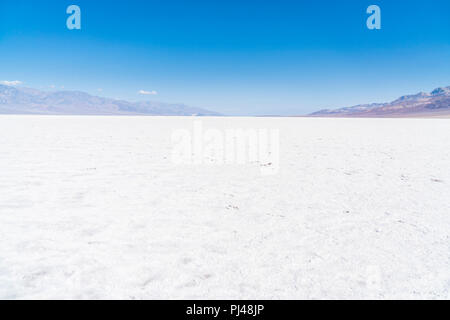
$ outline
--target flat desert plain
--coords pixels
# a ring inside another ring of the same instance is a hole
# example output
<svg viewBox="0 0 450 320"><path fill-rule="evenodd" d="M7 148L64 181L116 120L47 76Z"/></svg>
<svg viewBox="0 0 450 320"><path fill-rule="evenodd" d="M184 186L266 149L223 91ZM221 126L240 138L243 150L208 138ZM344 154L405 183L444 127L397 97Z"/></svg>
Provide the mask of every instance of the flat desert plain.
<svg viewBox="0 0 450 320"><path fill-rule="evenodd" d="M57 116L0 116L0 298L5 299L392 299L449 299L450 293L450 119L369 119L133 117ZM276 164L257 161L240 164L200 163L174 163L171 155L173 150L172 132L182 129L190 131L199 120L203 127L223 132L231 128L279 130L278 169L271 174L261 174L261 167Z"/></svg>

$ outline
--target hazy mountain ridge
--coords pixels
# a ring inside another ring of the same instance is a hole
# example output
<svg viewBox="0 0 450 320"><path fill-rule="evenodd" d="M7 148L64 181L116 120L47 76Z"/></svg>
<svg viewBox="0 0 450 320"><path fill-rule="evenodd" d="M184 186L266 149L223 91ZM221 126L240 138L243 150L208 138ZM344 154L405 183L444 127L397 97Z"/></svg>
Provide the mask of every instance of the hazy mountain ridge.
<svg viewBox="0 0 450 320"><path fill-rule="evenodd" d="M219 113L199 108L191 107L181 104L172 104L150 101L133 102L93 96L84 92L76 91L52 91L50 92L29 88L0 85L0 114L37 114L60 115L147 115L170 116L210 116L219 115Z"/></svg>
<svg viewBox="0 0 450 320"><path fill-rule="evenodd" d="M430 93L422 92L415 94L403 96L391 102L385 103L379 103L359 105L355 106L336 109L332 110L328 109L318 111L311 114L308 116L319 117L411 117L425 115L450 116L450 86L445 87L441 87L434 90Z"/></svg>

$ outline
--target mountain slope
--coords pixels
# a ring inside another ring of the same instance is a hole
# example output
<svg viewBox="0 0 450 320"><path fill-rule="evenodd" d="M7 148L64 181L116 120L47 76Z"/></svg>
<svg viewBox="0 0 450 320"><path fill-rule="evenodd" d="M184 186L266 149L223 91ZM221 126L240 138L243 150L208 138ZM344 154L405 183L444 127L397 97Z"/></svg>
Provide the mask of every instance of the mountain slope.
<svg viewBox="0 0 450 320"><path fill-rule="evenodd" d="M46 92L35 89L0 85L0 114L37 114L60 115L147 115L170 116L190 116L194 115L203 116L210 116L219 115L218 113L198 108L191 107L181 104L171 104L147 101L141 102L130 102L123 100L117 100L93 96L83 92L75 91L66 91Z"/></svg>
<svg viewBox="0 0 450 320"><path fill-rule="evenodd" d="M429 116L450 116L450 86L446 87L438 88L429 93L421 92L417 94L403 96L394 101L387 103L370 104L360 105L332 110L321 110L311 114L308 116L319 117L406 117Z"/></svg>

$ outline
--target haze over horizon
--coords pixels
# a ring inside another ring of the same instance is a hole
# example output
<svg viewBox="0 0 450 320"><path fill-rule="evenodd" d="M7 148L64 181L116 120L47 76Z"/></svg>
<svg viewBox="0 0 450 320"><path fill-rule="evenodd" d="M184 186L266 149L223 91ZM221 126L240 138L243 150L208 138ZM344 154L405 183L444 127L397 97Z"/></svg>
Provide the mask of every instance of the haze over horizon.
<svg viewBox="0 0 450 320"><path fill-rule="evenodd" d="M215 111L179 103L170 103L153 100L128 101L123 99L115 99L104 97L100 94L92 95L82 91L74 90L59 90L55 89L47 91L24 87L20 81L0 81L0 114L85 115L137 115L182 116L240 116L235 114L223 114ZM427 114L437 116L450 116L450 86L442 86L430 92L419 92L400 96L394 101L379 103L368 102L342 108L324 109L307 114L275 115L261 115L265 116L361 116L390 116L394 115L407 117Z"/></svg>
<svg viewBox="0 0 450 320"><path fill-rule="evenodd" d="M47 90L78 90L94 95L133 101L151 100L169 103L181 103L226 114L245 115L293 115L360 104L391 101L404 94L412 94L423 91L427 92L450 83L450 23L447 16L450 9L450 2L442 0L424 1L353 1L340 2L320 1L316 3L285 1L275 3L249 1L244 3L233 1L222 3L198 1L188 3L180 1L130 1L123 3L100 0L95 2L83 0L73 1L82 9L82 30L70 30L66 29L66 7L73 3L47 0L37 3L19 0L0 2L0 81L20 81L23 86ZM382 30L367 30L365 22L367 18L366 9L371 4L380 5L382 15Z"/></svg>

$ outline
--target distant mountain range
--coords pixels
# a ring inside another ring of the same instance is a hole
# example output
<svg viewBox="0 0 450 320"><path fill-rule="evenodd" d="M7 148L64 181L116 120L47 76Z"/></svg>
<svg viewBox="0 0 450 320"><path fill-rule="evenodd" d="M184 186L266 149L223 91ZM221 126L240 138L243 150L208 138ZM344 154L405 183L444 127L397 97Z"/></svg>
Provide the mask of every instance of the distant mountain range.
<svg viewBox="0 0 450 320"><path fill-rule="evenodd" d="M215 112L203 109L188 106L181 104L172 104L146 101L138 102L130 102L123 100L118 100L90 95L86 93L77 91L57 91L47 92L29 88L0 85L0 114L30 114L53 115L141 115L164 116L215 116L220 114Z"/></svg>
<svg viewBox="0 0 450 320"><path fill-rule="evenodd" d="M29 88L4 85L0 84L0 114L30 114L53 115L139 115L162 116L220 116L219 113L199 108L191 107L181 104L173 104L150 101L132 102L95 96L79 91L43 91ZM423 116L438 117L450 117L450 86L436 89L429 93L421 92L416 94L403 96L392 102L365 104L331 110L332 109L320 110L307 116L314 117L419 117Z"/></svg>
<svg viewBox="0 0 450 320"><path fill-rule="evenodd" d="M403 96L394 101L386 103L378 103L359 105L332 110L328 109L316 112L308 115L314 117L405 117L438 116L450 117L450 86L435 89L430 93L421 92L416 94Z"/></svg>

